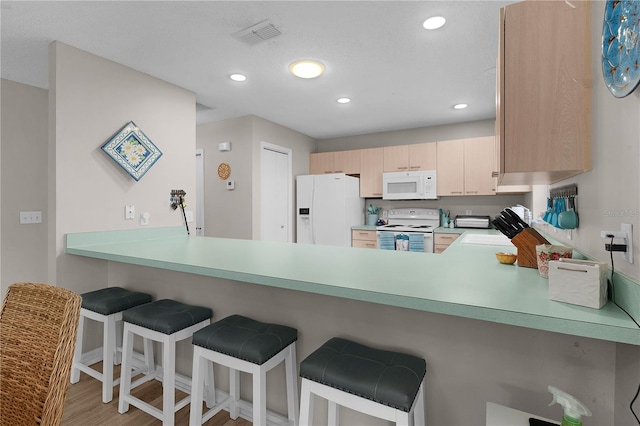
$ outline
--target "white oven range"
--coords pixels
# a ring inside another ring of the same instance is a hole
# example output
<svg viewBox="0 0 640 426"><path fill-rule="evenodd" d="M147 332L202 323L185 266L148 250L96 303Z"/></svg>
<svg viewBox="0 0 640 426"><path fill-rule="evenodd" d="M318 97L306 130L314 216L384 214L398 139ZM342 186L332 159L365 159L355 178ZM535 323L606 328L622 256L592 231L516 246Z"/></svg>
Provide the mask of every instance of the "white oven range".
<svg viewBox="0 0 640 426"><path fill-rule="evenodd" d="M378 248L394 250L398 249L410 251L423 251L427 253L433 253L433 232L440 224L439 210L435 209L417 208L399 208L388 210L388 223L385 225L377 226L376 229Z"/></svg>

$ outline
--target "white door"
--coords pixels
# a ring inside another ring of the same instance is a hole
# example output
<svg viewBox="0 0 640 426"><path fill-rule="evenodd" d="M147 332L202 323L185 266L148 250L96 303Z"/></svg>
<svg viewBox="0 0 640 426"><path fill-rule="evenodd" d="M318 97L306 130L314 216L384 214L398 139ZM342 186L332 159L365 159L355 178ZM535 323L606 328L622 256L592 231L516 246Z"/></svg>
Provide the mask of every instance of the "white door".
<svg viewBox="0 0 640 426"><path fill-rule="evenodd" d="M269 241L292 242L291 218L292 214L291 150L286 148L262 142L261 151L261 240Z"/></svg>
<svg viewBox="0 0 640 426"><path fill-rule="evenodd" d="M197 149L196 152L196 229L195 236L204 236L204 156L203 149Z"/></svg>

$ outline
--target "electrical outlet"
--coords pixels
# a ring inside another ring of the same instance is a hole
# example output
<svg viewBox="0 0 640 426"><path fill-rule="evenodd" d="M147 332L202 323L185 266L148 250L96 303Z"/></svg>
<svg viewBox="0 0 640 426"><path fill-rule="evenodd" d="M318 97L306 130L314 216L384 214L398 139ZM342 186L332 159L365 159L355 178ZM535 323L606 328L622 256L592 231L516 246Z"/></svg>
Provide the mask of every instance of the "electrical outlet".
<svg viewBox="0 0 640 426"><path fill-rule="evenodd" d="M471 209L467 209L465 214L468 215L472 215L472 211Z"/></svg>
<svg viewBox="0 0 640 426"><path fill-rule="evenodd" d="M626 239L627 249L624 255L625 260L630 263L633 263L633 224L626 224L622 223L621 226L621 231L625 232L627 236Z"/></svg>
<svg viewBox="0 0 640 426"><path fill-rule="evenodd" d="M149 225L149 220L150 216L149 212L142 212L140 218L140 225L145 226Z"/></svg>
<svg viewBox="0 0 640 426"><path fill-rule="evenodd" d="M125 208L125 219L130 220L136 219L135 218L135 206L133 205L126 205Z"/></svg>
<svg viewBox="0 0 640 426"><path fill-rule="evenodd" d="M192 223L193 221L193 211L187 210L185 212L186 221L189 223Z"/></svg>
<svg viewBox="0 0 640 426"><path fill-rule="evenodd" d="M633 263L633 224L621 224L621 231L601 231L601 238L608 238L621 239L624 241L622 243L614 241L614 246L626 245L626 250L623 252L624 260L630 263Z"/></svg>

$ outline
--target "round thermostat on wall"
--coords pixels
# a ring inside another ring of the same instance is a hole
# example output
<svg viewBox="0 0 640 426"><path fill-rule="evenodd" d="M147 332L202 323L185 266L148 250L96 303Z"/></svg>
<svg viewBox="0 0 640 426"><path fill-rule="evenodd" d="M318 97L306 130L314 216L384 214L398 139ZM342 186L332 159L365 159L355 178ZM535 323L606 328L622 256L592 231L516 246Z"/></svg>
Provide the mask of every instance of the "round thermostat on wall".
<svg viewBox="0 0 640 426"><path fill-rule="evenodd" d="M220 163L218 167L218 175L220 179L225 180L229 178L230 174L230 168L229 164L225 163Z"/></svg>

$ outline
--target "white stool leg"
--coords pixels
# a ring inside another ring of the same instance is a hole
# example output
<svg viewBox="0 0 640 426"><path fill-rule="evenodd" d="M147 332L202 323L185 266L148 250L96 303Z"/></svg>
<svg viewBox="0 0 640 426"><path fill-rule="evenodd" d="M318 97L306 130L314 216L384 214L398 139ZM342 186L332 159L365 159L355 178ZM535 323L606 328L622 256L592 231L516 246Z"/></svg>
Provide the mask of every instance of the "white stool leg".
<svg viewBox="0 0 640 426"><path fill-rule="evenodd" d="M299 410L298 397L298 384L296 370L296 355L295 342L289 346L287 355L285 359L286 385L287 391L288 413L288 419L293 422L294 426L298 425Z"/></svg>
<svg viewBox="0 0 640 426"><path fill-rule="evenodd" d="M118 347L118 344L122 345L123 331L123 326L122 315L119 320L115 321L115 340L116 344L114 348L114 365L120 365L122 361L122 353L121 355L122 346Z"/></svg>
<svg viewBox="0 0 640 426"><path fill-rule="evenodd" d="M123 334L123 356L121 368L121 374L118 410L120 414L127 412L129 408L129 404L125 399L130 395L131 387L132 366L133 342L134 337L133 332L129 329L127 324L125 322Z"/></svg>
<svg viewBox="0 0 640 426"><path fill-rule="evenodd" d="M397 410L396 423L395 421L396 426L408 426L413 425L413 421L410 421L409 415L410 414L399 410Z"/></svg>
<svg viewBox="0 0 640 426"><path fill-rule="evenodd" d="M163 426L173 426L175 418L175 362L176 342L175 335L170 335L163 341L163 378L162 382L163 386Z"/></svg>
<svg viewBox="0 0 640 426"><path fill-rule="evenodd" d="M253 422L254 426L267 426L266 409L266 375L267 371L261 366L256 366L252 374L253 382Z"/></svg>
<svg viewBox="0 0 640 426"><path fill-rule="evenodd" d="M203 360L205 363L206 368L205 381L205 402L208 409L214 406L216 401L215 396L215 380L213 367L213 363L204 358Z"/></svg>
<svg viewBox="0 0 640 426"><path fill-rule="evenodd" d="M212 364L207 360L200 356L201 350L199 346L194 346L192 377L192 379L190 413L190 420L189 422L190 426L200 426L202 423L202 411L204 368L204 364Z"/></svg>
<svg viewBox="0 0 640 426"><path fill-rule="evenodd" d="M312 422L314 407L314 401L313 394L310 392L308 380L303 378L301 387L300 408L300 415L299 426L311 426Z"/></svg>
<svg viewBox="0 0 640 426"><path fill-rule="evenodd" d="M237 403L240 397L240 371L229 367L229 384L230 388L229 392L231 399L229 408L230 418L234 420L238 419L239 413L239 408Z"/></svg>
<svg viewBox="0 0 640 426"><path fill-rule="evenodd" d="M155 372L155 360L154 356L153 339L143 338L145 365L146 370L145 374L147 375L151 374Z"/></svg>
<svg viewBox="0 0 640 426"><path fill-rule="evenodd" d="M114 359L114 353L116 346L116 324L114 316L108 316L104 324L103 331L103 362L102 399L103 403L109 403L113 398L113 381Z"/></svg>
<svg viewBox="0 0 640 426"><path fill-rule="evenodd" d="M426 425L425 420L425 414L424 391L424 379L416 397L416 401L414 409L414 419L415 425L420 426Z"/></svg>
<svg viewBox="0 0 640 426"><path fill-rule="evenodd" d="M339 424L339 405L334 401L329 399L328 404L328 426L338 426Z"/></svg>
<svg viewBox="0 0 640 426"><path fill-rule="evenodd" d="M74 384L79 382L80 376L80 370L75 364L80 363L82 354L83 337L85 317L81 314L79 318L77 333L76 343L73 360L70 383Z"/></svg>

